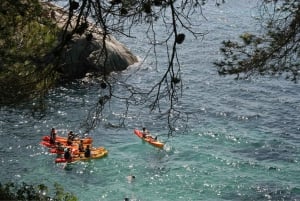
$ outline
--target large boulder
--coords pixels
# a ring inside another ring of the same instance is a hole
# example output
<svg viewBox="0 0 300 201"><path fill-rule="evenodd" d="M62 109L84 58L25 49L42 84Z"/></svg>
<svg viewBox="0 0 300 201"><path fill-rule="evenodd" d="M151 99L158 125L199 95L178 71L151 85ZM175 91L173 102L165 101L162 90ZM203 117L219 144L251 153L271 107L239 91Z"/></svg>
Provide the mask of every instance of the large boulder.
<svg viewBox="0 0 300 201"><path fill-rule="evenodd" d="M116 40L112 35L105 35L105 47L103 43L103 35L101 29L97 28L94 24L89 22L87 27L84 33L78 34L77 33L73 34L71 39L64 46L60 53L62 60L60 69L64 76L68 78L79 78L84 76L88 72L98 72L107 74L114 71L120 71L124 70L129 66L137 62L138 61L137 57L130 52L125 46ZM49 3L42 3L43 7L47 10L48 15L56 22L59 28L64 29L68 18L68 13L59 7ZM76 16L74 16L70 27L74 27L75 20Z"/></svg>

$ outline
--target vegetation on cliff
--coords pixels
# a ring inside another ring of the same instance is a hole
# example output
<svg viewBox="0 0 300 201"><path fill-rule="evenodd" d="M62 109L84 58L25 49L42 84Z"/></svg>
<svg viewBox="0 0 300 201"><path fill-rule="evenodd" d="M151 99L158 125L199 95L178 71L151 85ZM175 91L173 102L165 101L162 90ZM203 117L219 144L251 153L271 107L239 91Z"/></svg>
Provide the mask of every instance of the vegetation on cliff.
<svg viewBox="0 0 300 201"><path fill-rule="evenodd" d="M55 82L57 77L57 72L53 71L51 62L47 61L47 53L57 44L57 27L44 14L44 12L40 5L38 0L19 1L11 0L3 0L0 4L0 90L1 95L0 100L0 105L7 105L21 101L27 98L32 98L43 95Z"/></svg>

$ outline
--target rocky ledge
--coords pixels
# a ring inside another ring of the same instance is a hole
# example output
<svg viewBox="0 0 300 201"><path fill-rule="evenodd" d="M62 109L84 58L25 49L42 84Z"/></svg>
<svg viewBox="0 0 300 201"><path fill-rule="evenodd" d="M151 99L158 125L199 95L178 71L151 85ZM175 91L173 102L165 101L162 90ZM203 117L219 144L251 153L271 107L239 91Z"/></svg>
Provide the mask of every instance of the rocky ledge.
<svg viewBox="0 0 300 201"><path fill-rule="evenodd" d="M105 40L105 50L103 43L103 35L101 29L97 28L94 24L89 22L87 27L83 33L78 34L76 33L72 35L72 39L67 42L67 43L60 52L61 60L62 58L61 66L59 67L64 76L68 78L80 78L89 72L103 73L107 74L114 71L120 71L124 70L129 66L137 62L138 61L137 57L130 52L129 49L119 42L111 35L106 35ZM59 28L64 29L68 20L68 13L64 9L52 4L43 2L42 4L43 8L47 11L46 15L50 17L55 21ZM74 26L76 16L73 16L72 22L70 27Z"/></svg>

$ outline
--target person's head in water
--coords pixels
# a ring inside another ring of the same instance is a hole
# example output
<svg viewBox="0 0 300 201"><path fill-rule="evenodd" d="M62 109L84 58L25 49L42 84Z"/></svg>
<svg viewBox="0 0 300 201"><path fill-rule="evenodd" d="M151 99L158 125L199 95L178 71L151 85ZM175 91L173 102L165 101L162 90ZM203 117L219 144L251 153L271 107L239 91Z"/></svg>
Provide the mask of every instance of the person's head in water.
<svg viewBox="0 0 300 201"><path fill-rule="evenodd" d="M128 183L134 182L133 181L136 177L134 175L130 175L126 177L128 178L127 179Z"/></svg>

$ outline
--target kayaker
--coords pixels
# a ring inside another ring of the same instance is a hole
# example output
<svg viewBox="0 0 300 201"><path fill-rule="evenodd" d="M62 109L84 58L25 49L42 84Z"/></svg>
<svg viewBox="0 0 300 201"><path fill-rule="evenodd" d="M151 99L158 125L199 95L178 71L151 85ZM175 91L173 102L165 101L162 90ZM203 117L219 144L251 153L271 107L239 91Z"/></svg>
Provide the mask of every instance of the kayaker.
<svg viewBox="0 0 300 201"><path fill-rule="evenodd" d="M67 145L70 145L68 146L72 145L73 142L72 142L75 136L71 130L68 134Z"/></svg>
<svg viewBox="0 0 300 201"><path fill-rule="evenodd" d="M155 137L152 136L148 130L144 127L143 128L143 133L142 131L143 135L143 138L152 138L153 140L157 140L157 136Z"/></svg>
<svg viewBox="0 0 300 201"><path fill-rule="evenodd" d="M72 132L74 131L70 131L68 134L68 138L71 138L69 139L74 140L75 136L76 135Z"/></svg>
<svg viewBox="0 0 300 201"><path fill-rule="evenodd" d="M65 151L64 150L64 148L60 142L58 142L57 145L57 150L61 152Z"/></svg>
<svg viewBox="0 0 300 201"><path fill-rule="evenodd" d="M71 149L69 148L67 148L64 154L64 157L66 161L71 161L72 157L71 153Z"/></svg>
<svg viewBox="0 0 300 201"><path fill-rule="evenodd" d="M145 138L151 135L150 134L150 133L144 126L142 130L143 138Z"/></svg>
<svg viewBox="0 0 300 201"><path fill-rule="evenodd" d="M60 142L57 143L57 149L56 147L57 151L57 157L60 158L63 156L64 152L64 148Z"/></svg>
<svg viewBox="0 0 300 201"><path fill-rule="evenodd" d="M84 149L83 140L80 140L80 144L79 142L78 147L79 152L84 152L85 150Z"/></svg>
<svg viewBox="0 0 300 201"><path fill-rule="evenodd" d="M90 147L88 144L85 150L84 156L88 158L89 157L91 157L91 152Z"/></svg>
<svg viewBox="0 0 300 201"><path fill-rule="evenodd" d="M50 142L51 144L55 144L57 131L56 132L55 128L52 128L50 134Z"/></svg>

